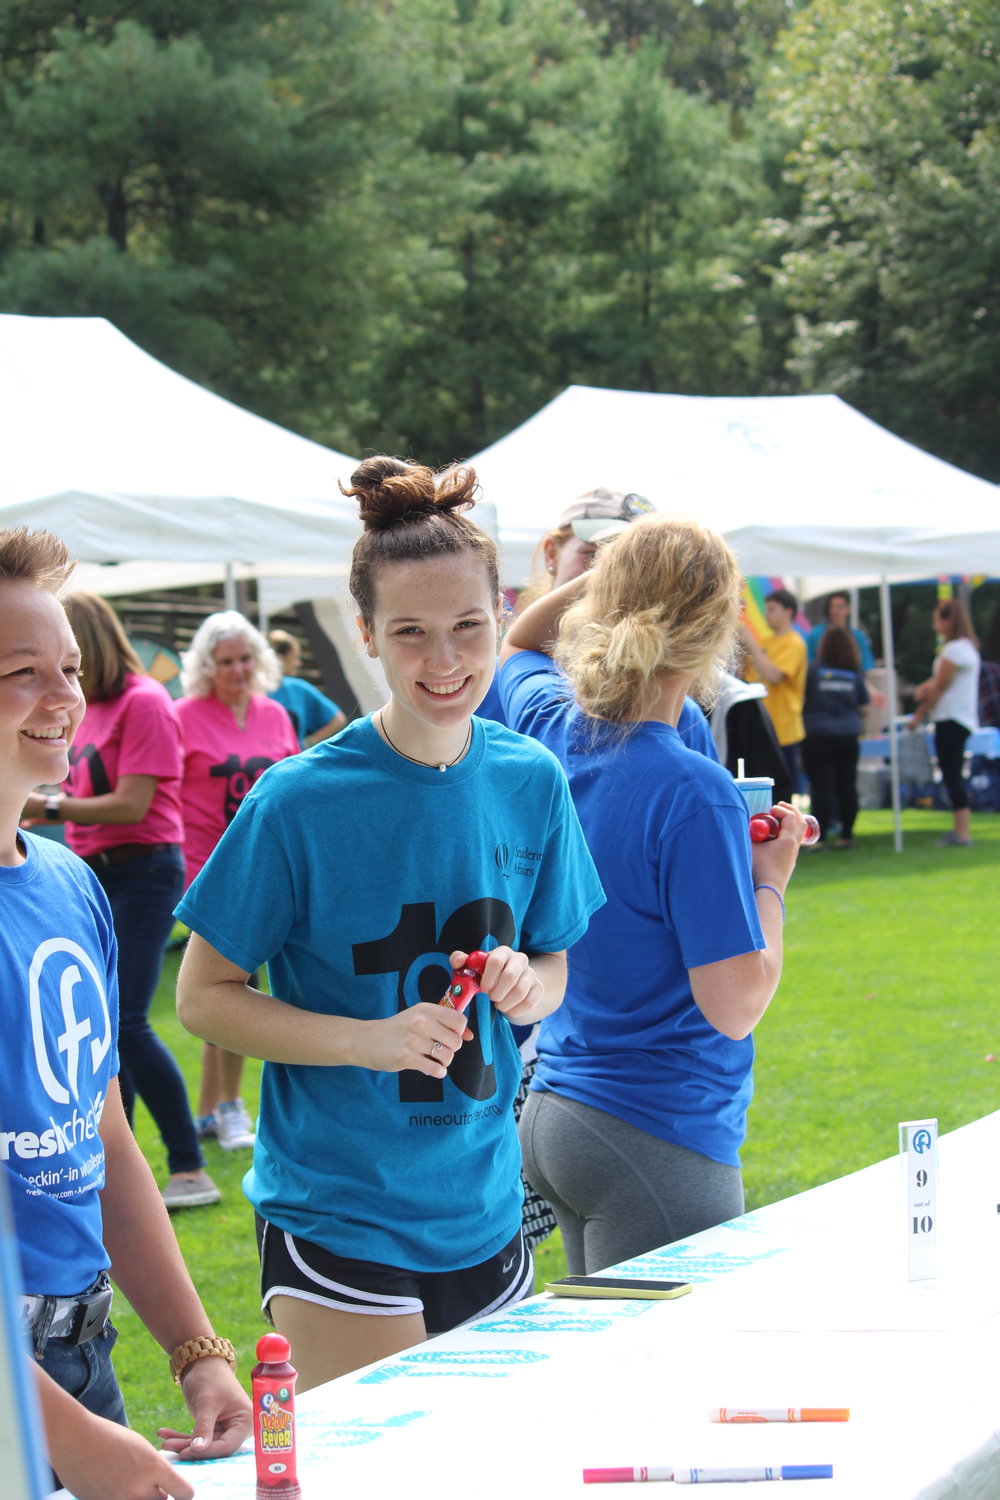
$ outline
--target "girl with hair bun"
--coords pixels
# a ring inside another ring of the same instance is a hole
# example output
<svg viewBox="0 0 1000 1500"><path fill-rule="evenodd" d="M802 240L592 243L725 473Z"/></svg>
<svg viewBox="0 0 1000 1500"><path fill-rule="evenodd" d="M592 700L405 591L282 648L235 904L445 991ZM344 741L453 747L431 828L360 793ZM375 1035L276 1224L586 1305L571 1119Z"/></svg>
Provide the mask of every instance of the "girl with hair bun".
<svg viewBox="0 0 1000 1500"><path fill-rule="evenodd" d="M724 540L694 522L657 515L641 518L601 548L591 571L537 601L512 624L501 651L500 689L509 724L545 743L563 764L607 901L572 950L565 1004L541 1026L538 1067L520 1126L526 1178L555 1207L571 1274L591 1273L707 1228L744 1211L739 1156L752 1086L753 1030L775 992L781 972L783 897L806 825L792 805L778 804L778 838L750 847L747 805L728 771L683 745L676 727L686 693L710 700L713 682L731 655L739 613L740 574Z"/></svg>
<svg viewBox="0 0 1000 1500"><path fill-rule="evenodd" d="M245 1191L256 1209L264 1308L287 1339L305 1389L531 1294L532 1264L521 1234L520 1156L512 1106L522 1071L511 1023L532 1024L561 1003L566 954L603 898L562 773L550 753L495 723L472 717L493 676L501 606L497 548L467 517L477 480L467 467L440 472L384 456L359 465L345 493L356 496L365 529L354 550L350 579L364 649L382 663L389 693L382 708L319 745L268 770L248 795L178 911L193 933L178 983L182 1022L207 1041L264 1059L257 1141ZM464 1014L441 1004L452 975L475 949L487 953L482 989ZM269 965L270 995L248 989L247 978L261 962Z"/></svg>

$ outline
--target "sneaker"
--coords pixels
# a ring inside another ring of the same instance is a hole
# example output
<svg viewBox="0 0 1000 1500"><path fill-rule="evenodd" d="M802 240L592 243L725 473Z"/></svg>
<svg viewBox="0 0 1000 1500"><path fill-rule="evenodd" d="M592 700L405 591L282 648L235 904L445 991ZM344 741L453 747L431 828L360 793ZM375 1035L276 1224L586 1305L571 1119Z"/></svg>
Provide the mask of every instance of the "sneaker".
<svg viewBox="0 0 1000 1500"><path fill-rule="evenodd" d="M213 1111L208 1114L196 1116L194 1122L198 1139L202 1140L217 1137L218 1132L216 1116Z"/></svg>
<svg viewBox="0 0 1000 1500"><path fill-rule="evenodd" d="M172 1176L162 1191L161 1196L166 1207L171 1211L214 1204L221 1200L221 1192L204 1169L190 1174L179 1174Z"/></svg>
<svg viewBox="0 0 1000 1500"><path fill-rule="evenodd" d="M934 842L937 847L966 847L971 846L972 842L971 838L962 839L956 836L955 832L950 832Z"/></svg>
<svg viewBox="0 0 1000 1500"><path fill-rule="evenodd" d="M253 1124L248 1115L242 1100L238 1099L221 1103L216 1110L217 1132L219 1145L226 1150L253 1148L255 1136Z"/></svg>

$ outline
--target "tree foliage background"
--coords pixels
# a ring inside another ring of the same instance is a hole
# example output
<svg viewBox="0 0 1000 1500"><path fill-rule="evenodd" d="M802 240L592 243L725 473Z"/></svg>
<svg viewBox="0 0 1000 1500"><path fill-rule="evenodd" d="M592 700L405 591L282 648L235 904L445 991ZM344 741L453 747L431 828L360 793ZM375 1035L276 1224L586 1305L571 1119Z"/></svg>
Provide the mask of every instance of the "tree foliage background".
<svg viewBox="0 0 1000 1500"><path fill-rule="evenodd" d="M348 452L386 448L436 463L467 455L504 433L571 382L701 394L835 391L892 430L986 477L1000 480L1000 192L1000 8L985 0L591 0L122 0L5 0L0 17L0 310L107 317L156 357L253 410Z"/></svg>

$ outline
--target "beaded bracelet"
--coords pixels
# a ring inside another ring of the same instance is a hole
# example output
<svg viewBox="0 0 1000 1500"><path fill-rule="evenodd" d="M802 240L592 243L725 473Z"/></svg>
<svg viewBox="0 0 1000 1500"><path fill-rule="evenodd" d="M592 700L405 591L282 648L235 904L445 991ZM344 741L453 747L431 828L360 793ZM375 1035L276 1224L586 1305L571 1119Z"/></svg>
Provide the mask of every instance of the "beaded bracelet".
<svg viewBox="0 0 1000 1500"><path fill-rule="evenodd" d="M761 883L753 887L755 893L761 890L771 891L777 898L781 907L782 922L784 925L785 915L785 904L781 893L775 886L765 883Z"/></svg>

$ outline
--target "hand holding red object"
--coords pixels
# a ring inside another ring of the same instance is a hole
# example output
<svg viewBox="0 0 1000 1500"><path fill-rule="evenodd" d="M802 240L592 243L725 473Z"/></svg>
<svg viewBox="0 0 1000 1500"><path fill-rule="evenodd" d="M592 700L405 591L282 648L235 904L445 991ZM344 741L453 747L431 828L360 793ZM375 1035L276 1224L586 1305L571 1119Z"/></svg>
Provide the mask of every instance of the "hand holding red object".
<svg viewBox="0 0 1000 1500"><path fill-rule="evenodd" d="M780 828L779 820L771 813L755 814L750 818L749 829L752 843L760 843L777 838ZM821 831L817 819L811 814L804 815L807 831L802 843L810 845L819 841Z"/></svg>
<svg viewBox="0 0 1000 1500"><path fill-rule="evenodd" d="M460 969L452 971L452 982L446 995L438 1004L463 1012L475 994L481 991L483 974L487 961L487 955L478 949L468 954L465 965Z"/></svg>

